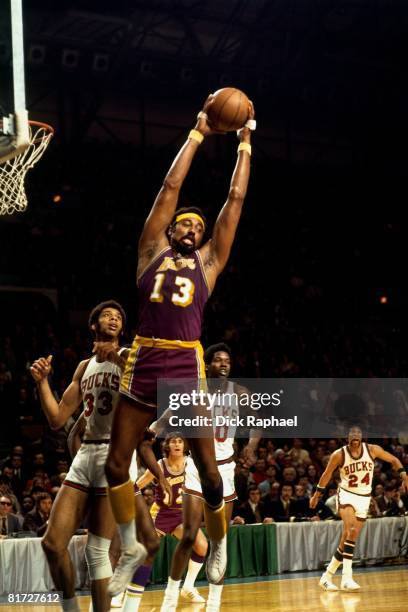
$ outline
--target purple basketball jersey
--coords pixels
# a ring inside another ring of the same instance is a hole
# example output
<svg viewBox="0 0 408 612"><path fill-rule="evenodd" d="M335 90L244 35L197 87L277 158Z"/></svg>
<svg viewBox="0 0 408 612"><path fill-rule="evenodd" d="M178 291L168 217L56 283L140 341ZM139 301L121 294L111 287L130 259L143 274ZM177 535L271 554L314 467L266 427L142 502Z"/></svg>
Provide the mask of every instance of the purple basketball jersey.
<svg viewBox="0 0 408 612"><path fill-rule="evenodd" d="M199 252L195 251L187 256L175 256L170 246L161 252L157 258L145 269L138 281L139 297L139 320L137 333L141 336L160 338L170 340L194 341L200 339L204 306L208 298L208 290L201 258Z"/></svg>
<svg viewBox="0 0 408 612"><path fill-rule="evenodd" d="M166 479L172 487L172 503L168 505L164 503L164 494L160 486L156 487L155 494L155 503L161 508L177 510L181 509L182 499L182 485L184 484L185 474L185 465L180 473L172 472L168 469L166 460L162 459L158 461Z"/></svg>

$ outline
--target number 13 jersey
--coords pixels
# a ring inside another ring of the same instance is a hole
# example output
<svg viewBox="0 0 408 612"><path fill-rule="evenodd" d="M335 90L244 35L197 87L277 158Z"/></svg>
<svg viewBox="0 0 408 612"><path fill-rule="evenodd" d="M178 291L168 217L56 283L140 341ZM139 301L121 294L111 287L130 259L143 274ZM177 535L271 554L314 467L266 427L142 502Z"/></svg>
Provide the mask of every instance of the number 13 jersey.
<svg viewBox="0 0 408 612"><path fill-rule="evenodd" d="M370 495L372 490L372 483L374 468L374 459L372 458L367 444L363 442L361 445L361 452L358 458L352 457L349 446L343 446L341 450L343 457L343 463L340 468L340 479L341 477L340 487L344 490L360 495Z"/></svg>
<svg viewBox="0 0 408 612"><path fill-rule="evenodd" d="M184 341L194 341L200 339L204 307L209 295L204 269L200 254L197 250L185 256L174 256L172 249L167 246L145 269L138 280L139 312L137 334L144 337Z"/></svg>

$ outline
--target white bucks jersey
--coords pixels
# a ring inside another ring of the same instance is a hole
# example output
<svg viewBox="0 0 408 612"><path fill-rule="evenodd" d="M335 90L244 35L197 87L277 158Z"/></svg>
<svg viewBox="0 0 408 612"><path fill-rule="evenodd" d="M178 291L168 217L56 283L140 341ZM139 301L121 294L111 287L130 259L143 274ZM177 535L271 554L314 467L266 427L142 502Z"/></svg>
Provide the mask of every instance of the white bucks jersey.
<svg viewBox="0 0 408 612"><path fill-rule="evenodd" d="M95 355L88 363L81 381L81 387L84 409L83 413L86 419L85 439L92 440L109 439L110 437L113 413L119 398L119 391L121 375L121 370L119 366L109 361L98 363ZM121 354L124 349L120 349L117 353Z"/></svg>
<svg viewBox="0 0 408 612"><path fill-rule="evenodd" d="M345 490L360 495L370 495L372 490L372 481L374 469L374 461L370 454L368 447L366 443L362 443L360 456L357 458L352 457L349 447L347 446L342 447L343 459L343 463L340 469L340 476L341 478L340 487Z"/></svg>
<svg viewBox="0 0 408 612"><path fill-rule="evenodd" d="M214 405L213 409L214 437L215 450L216 460L219 461L230 458L234 453L233 445L236 429L236 425L230 424L227 419L236 419L239 415L239 408L237 395L234 391L234 383L229 381L225 392L220 394L222 402L218 405ZM217 423L216 417L224 417L226 420L219 418Z"/></svg>

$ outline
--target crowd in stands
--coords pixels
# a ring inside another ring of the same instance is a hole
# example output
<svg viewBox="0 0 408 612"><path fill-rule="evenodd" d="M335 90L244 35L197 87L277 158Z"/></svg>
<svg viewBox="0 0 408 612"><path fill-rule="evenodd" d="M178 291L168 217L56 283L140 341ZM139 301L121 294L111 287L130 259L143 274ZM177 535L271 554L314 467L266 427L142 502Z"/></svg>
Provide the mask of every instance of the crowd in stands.
<svg viewBox="0 0 408 612"><path fill-rule="evenodd" d="M339 448L342 442L336 439L323 440L313 439L280 440L279 447L273 439L261 440L255 464L249 466L239 445L235 443L237 463L235 477L235 483L238 499L234 502L233 525L287 521L316 521L337 519L336 504L336 493L339 480L337 473L327 488L326 493L314 511L309 508L309 500L332 452ZM69 459L64 455L54 451L47 454L40 450L43 446L42 441L38 440L28 445L18 444L12 447L11 452L0 461L0 519L1 535L6 536L12 533L24 532L28 535L43 536L52 504L69 468ZM390 470L390 466L376 460L369 518L388 516L408 515L408 497L401 486L398 474ZM388 451L399 457L404 464L408 464L408 448L395 439L385 439L380 441ZM148 486L143 492L147 504L152 505L154 498L154 486Z"/></svg>

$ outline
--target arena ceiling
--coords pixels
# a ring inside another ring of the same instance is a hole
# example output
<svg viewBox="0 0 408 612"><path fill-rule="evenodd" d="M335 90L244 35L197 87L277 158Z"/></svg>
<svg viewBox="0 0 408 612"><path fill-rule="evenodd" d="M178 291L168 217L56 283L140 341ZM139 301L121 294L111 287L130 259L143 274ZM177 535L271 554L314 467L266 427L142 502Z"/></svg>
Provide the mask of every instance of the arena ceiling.
<svg viewBox="0 0 408 612"><path fill-rule="evenodd" d="M206 92L232 84L248 91L267 121L268 115L279 116L286 125L295 122L330 124L353 127L366 117L389 117L404 122L408 90L406 75L408 5L402 0L192 0L74 1L60 0L57 10L50 0L26 0L25 5L25 27L28 80L33 86L29 104L33 111L42 109L44 99L53 92L60 113L67 113L67 107L79 107L83 126L93 121L108 95L120 98L131 96L196 105ZM10 54L4 24L0 32L0 64L7 65ZM73 91L77 101L67 105L66 98Z"/></svg>

